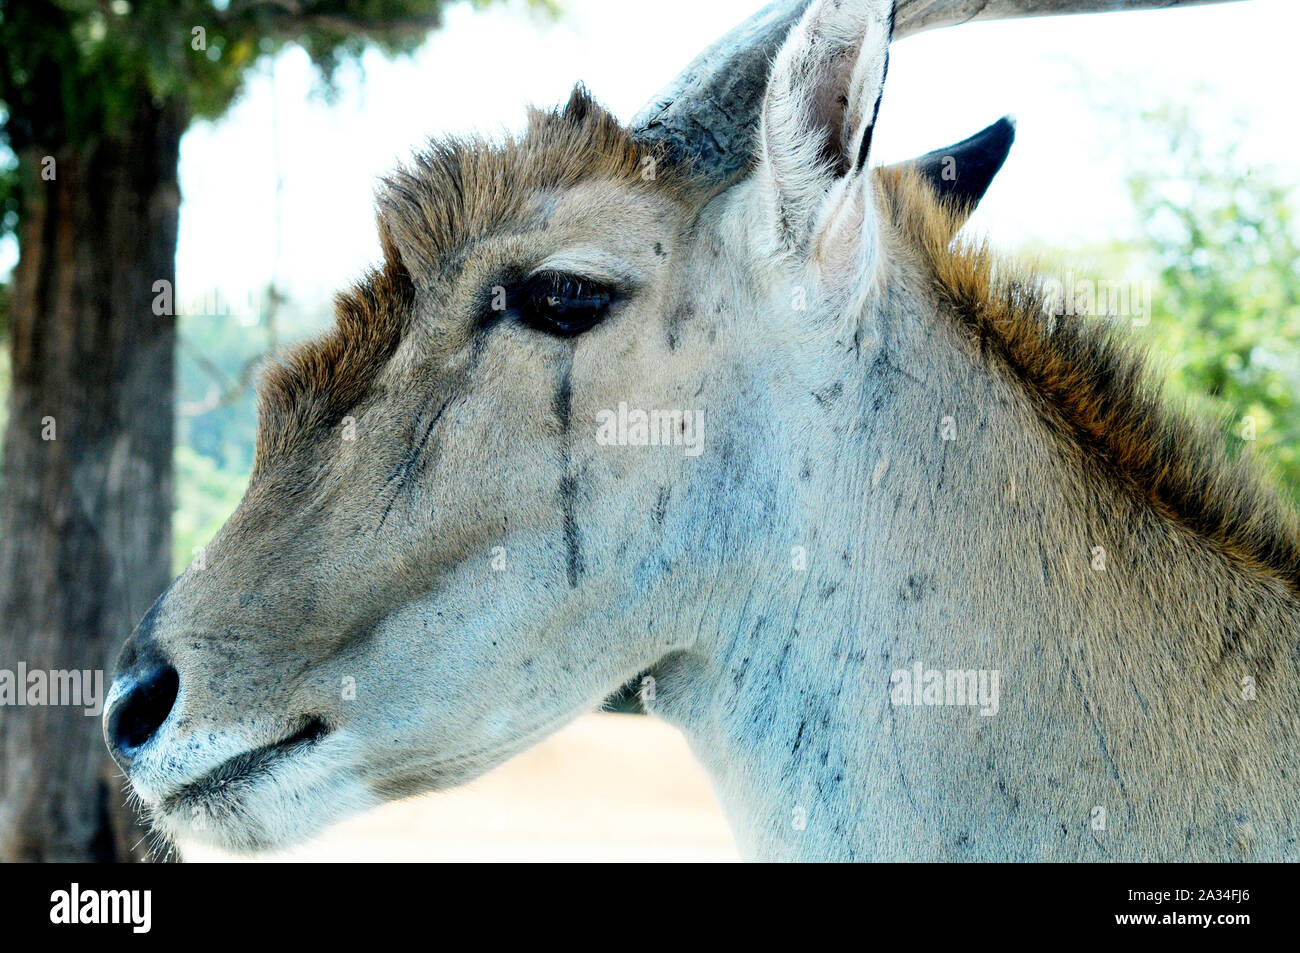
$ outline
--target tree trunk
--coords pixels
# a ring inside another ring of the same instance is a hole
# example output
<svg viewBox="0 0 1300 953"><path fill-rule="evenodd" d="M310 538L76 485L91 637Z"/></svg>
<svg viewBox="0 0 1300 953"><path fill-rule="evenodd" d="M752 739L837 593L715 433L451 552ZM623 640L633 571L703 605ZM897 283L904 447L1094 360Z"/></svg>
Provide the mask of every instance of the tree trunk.
<svg viewBox="0 0 1300 953"><path fill-rule="evenodd" d="M168 581L170 574L175 318L152 313L155 281L174 282L179 196L177 176L178 148L186 117L181 105L143 106L128 127L74 148L24 148L19 156L29 172L11 304L12 388L0 490L0 670L102 670L105 693L117 647ZM86 715L81 706L0 707L0 861L112 861L144 858L148 848L137 820L124 801L122 776L107 755L98 718ZM41 178L47 154L55 160L53 181Z"/></svg>

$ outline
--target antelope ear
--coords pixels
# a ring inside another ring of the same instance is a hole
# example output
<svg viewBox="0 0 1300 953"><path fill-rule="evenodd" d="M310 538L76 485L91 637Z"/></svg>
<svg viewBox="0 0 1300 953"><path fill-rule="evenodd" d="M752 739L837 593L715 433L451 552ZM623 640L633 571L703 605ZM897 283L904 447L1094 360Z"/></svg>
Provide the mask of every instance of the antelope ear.
<svg viewBox="0 0 1300 953"><path fill-rule="evenodd" d="M768 201L770 223L776 244L815 265L831 285L841 288L868 280L873 270L878 234L866 165L888 63L888 48L893 28L893 0L815 0L788 36L774 62L763 100L757 176Z"/></svg>
<svg viewBox="0 0 1300 953"><path fill-rule="evenodd" d="M960 222L964 222L973 212L1004 163L1015 138L1015 121L1007 115L965 140L943 149L936 150L889 168L914 168L938 195L959 213Z"/></svg>

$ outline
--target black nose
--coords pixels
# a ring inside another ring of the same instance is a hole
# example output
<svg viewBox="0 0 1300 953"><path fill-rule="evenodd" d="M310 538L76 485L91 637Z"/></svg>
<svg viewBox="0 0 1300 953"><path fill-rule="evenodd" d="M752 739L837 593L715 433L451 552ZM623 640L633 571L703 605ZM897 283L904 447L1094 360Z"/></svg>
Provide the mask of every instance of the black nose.
<svg viewBox="0 0 1300 953"><path fill-rule="evenodd" d="M131 673L124 673L119 680L130 686L113 702L107 716L105 734L112 753L119 763L129 763L154 735L172 710L179 688L179 675L172 666L164 664L143 672L138 677Z"/></svg>

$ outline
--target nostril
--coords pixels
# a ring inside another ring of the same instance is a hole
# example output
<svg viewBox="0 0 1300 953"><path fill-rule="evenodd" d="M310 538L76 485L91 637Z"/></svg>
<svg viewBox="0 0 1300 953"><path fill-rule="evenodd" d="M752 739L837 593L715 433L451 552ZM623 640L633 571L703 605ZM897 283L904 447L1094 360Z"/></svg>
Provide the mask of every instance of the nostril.
<svg viewBox="0 0 1300 953"><path fill-rule="evenodd" d="M150 740L171 712L179 690L179 675L173 667L167 665L146 674L118 704L110 715L109 734L113 742L122 753L131 754Z"/></svg>

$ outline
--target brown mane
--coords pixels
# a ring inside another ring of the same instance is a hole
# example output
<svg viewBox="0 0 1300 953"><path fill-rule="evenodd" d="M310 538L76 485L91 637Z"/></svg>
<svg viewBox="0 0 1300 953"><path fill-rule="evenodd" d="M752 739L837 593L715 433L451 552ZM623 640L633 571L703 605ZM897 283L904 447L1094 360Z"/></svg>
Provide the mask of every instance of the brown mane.
<svg viewBox="0 0 1300 953"><path fill-rule="evenodd" d="M1279 577L1292 589L1300 593L1300 519L1249 454L1232 454L1222 431L1171 402L1150 370L1144 351L1112 322L1091 317L1048 320L1045 291L1038 277L995 255L985 243L972 244L951 240L960 220L913 171L899 168L879 171L879 180L891 221L914 250L940 299L983 354L991 355L1025 385L1047 422L1104 466L1157 511L1212 540L1240 562Z"/></svg>

